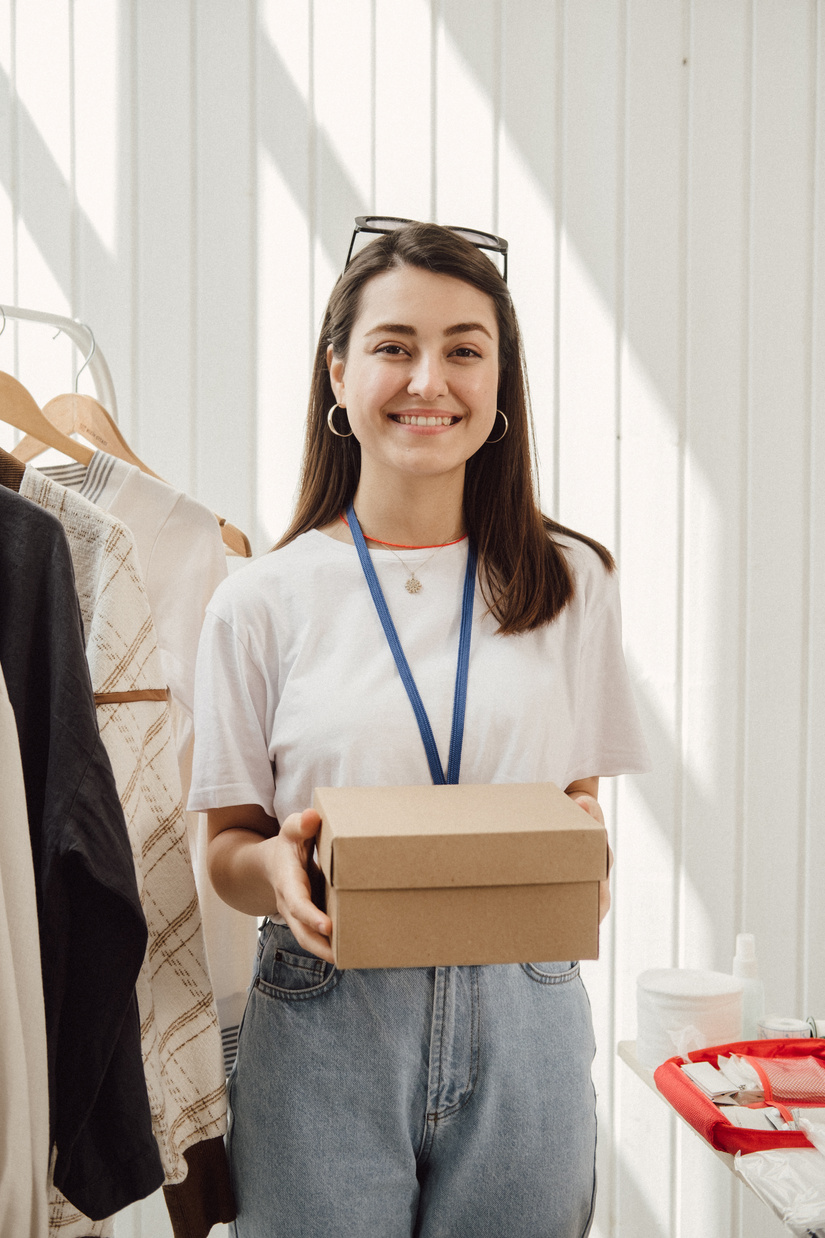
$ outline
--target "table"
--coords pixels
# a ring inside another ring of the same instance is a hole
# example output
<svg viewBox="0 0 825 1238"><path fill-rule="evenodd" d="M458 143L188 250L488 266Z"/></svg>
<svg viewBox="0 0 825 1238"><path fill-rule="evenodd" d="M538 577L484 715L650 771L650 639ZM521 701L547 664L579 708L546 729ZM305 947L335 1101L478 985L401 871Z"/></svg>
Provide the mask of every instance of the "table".
<svg viewBox="0 0 825 1238"><path fill-rule="evenodd" d="M715 1149L702 1138L699 1134L669 1103L656 1086L653 1070L642 1065L636 1057L636 1041L620 1041L617 1047L617 1054L630 1068L667 1106L702 1143L711 1153L720 1159L737 1178L741 1182L782 1222L783 1217L778 1207L769 1199L760 1194L749 1182L736 1173L734 1166L734 1156ZM801 1150L787 1150L784 1155L790 1157ZM817 1229L817 1233L823 1232Z"/></svg>
<svg viewBox="0 0 825 1238"><path fill-rule="evenodd" d="M653 1069L647 1067L641 1064L636 1055L636 1041L619 1041L617 1048L618 1055L645 1084L667 1105L669 1109L702 1143L709 1151L723 1162L731 1172L734 1172L734 1156L714 1148L674 1109L659 1091L655 1082Z"/></svg>

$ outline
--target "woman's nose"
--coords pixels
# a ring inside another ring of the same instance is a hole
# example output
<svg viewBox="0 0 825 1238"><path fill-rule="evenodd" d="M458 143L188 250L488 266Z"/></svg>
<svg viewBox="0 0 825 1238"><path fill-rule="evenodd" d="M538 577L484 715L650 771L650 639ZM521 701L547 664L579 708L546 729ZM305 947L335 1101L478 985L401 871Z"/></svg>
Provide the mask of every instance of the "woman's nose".
<svg viewBox="0 0 825 1238"><path fill-rule="evenodd" d="M408 385L408 392L424 399L433 399L448 392L448 387L443 362L440 357L422 353L415 361Z"/></svg>

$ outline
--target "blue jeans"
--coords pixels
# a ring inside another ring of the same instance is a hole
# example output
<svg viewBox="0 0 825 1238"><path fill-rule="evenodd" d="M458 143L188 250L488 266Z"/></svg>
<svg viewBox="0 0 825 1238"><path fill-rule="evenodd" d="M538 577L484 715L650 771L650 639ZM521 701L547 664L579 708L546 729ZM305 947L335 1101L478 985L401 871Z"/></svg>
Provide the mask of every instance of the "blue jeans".
<svg viewBox="0 0 825 1238"><path fill-rule="evenodd" d="M227 1144L239 1213L232 1232L242 1238L582 1238L590 1229L595 1191L595 1100L590 1075L594 1046L589 1004L575 963L383 970L339 970L299 947L288 927L265 922L230 1086L231 1121Z"/></svg>

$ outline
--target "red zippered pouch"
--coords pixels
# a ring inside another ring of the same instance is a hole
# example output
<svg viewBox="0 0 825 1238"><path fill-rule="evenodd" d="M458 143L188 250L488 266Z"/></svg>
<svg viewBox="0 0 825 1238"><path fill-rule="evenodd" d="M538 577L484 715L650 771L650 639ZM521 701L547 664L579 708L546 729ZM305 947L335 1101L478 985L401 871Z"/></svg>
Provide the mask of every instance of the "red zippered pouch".
<svg viewBox="0 0 825 1238"><path fill-rule="evenodd" d="M693 1062L709 1062L715 1066L717 1056L738 1055L748 1059L762 1079L767 1103L780 1107L797 1106L825 1107L825 1040L805 1038L745 1041L714 1046L691 1052L686 1057ZM754 1130L735 1126L724 1116L724 1107L718 1107L681 1069L684 1058L677 1056L668 1060L655 1070L654 1077L658 1089L678 1113L715 1149L732 1154L738 1151L745 1153L775 1148L813 1147L803 1132Z"/></svg>

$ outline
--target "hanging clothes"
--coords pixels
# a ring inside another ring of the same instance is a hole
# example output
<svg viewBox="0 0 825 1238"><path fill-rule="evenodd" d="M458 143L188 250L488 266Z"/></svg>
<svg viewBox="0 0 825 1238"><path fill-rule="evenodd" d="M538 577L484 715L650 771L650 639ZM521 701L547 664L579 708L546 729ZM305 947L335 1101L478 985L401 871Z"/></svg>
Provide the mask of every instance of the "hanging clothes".
<svg viewBox="0 0 825 1238"><path fill-rule="evenodd" d="M40 472L75 491L125 524L133 535L155 626L164 672L170 690L184 804L188 798L193 744L193 703L196 653L207 606L217 586L227 575L226 557L218 523L210 509L168 484L107 453L96 451L88 465L72 464L44 468ZM187 822L211 979L221 1028L226 1074L234 1061L238 1029L244 1008L257 944L257 921L224 904L214 891L206 869L207 833L206 814L188 813Z"/></svg>
<svg viewBox="0 0 825 1238"><path fill-rule="evenodd" d="M34 873L21 760L14 715L0 671L0 925L0 1080L0 1148L4 1149L0 1181L0 1215L3 1232L35 1238L48 1238L47 1186L49 1159L48 1061Z"/></svg>
<svg viewBox="0 0 825 1238"><path fill-rule="evenodd" d="M69 540L86 639L86 653L95 693L101 737L109 755L124 811L149 933L147 955L137 980L144 1064L155 1132L167 1183L179 1185L178 1216L202 1213L201 1229L193 1228L187 1216L186 1238L204 1235L215 1221L231 1219L234 1214L222 1136L226 1128L226 1103L217 1019L206 963L197 896L186 838L179 776L166 688L151 615L131 534L122 523L31 467L26 469L19 492L59 518ZM67 1238L94 1233L83 1218L70 1217L62 1200L53 1199L51 1226Z"/></svg>
<svg viewBox="0 0 825 1238"><path fill-rule="evenodd" d="M147 927L139 898L131 849L109 757L100 738L69 549L59 520L12 491L0 486L0 661L15 717L24 781L38 915L48 1065L49 1141L57 1147L52 1177L58 1189L89 1217L103 1218L157 1189L164 1177L153 1131L142 1060L135 986L147 944Z"/></svg>
<svg viewBox="0 0 825 1238"><path fill-rule="evenodd" d="M163 673L175 706L175 738L178 751L184 752L192 739L192 727L195 654L206 607L217 585L227 576L226 559L217 519L205 506L135 466L97 450L88 465L72 464L42 468L39 472L75 492L128 527L132 534L154 622Z"/></svg>

